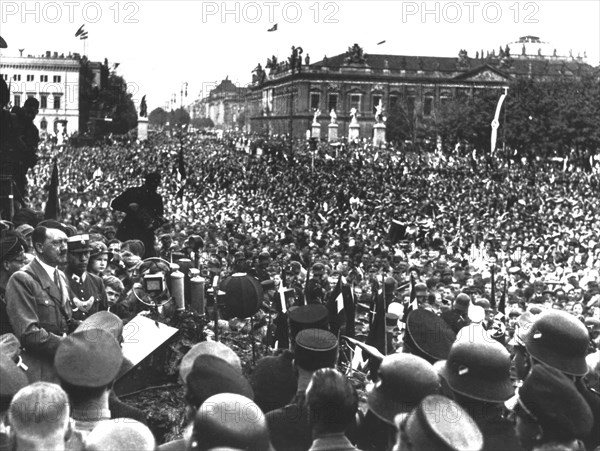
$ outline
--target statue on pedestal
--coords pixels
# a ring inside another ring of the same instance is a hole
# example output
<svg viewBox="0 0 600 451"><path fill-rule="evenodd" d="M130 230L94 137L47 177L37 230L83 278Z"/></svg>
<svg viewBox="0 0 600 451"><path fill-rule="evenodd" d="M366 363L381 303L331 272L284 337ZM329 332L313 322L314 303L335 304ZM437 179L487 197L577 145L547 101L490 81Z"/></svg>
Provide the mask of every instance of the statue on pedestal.
<svg viewBox="0 0 600 451"><path fill-rule="evenodd" d="M330 123L332 124L336 124L337 116L337 115L334 109L332 108L330 112Z"/></svg>
<svg viewBox="0 0 600 451"><path fill-rule="evenodd" d="M320 109L316 109L314 113L313 120L313 124L318 124L318 118L321 114L321 110Z"/></svg>
<svg viewBox="0 0 600 451"><path fill-rule="evenodd" d="M147 112L146 95L144 95L141 101L140 106L139 117L147 117Z"/></svg>
<svg viewBox="0 0 600 451"><path fill-rule="evenodd" d="M379 124L383 123L384 119L383 116L383 106L382 99L380 99L379 102L376 107L375 118L377 123Z"/></svg>
<svg viewBox="0 0 600 451"><path fill-rule="evenodd" d="M355 125L358 124L357 119L357 109L353 107L350 111L351 119L351 125Z"/></svg>

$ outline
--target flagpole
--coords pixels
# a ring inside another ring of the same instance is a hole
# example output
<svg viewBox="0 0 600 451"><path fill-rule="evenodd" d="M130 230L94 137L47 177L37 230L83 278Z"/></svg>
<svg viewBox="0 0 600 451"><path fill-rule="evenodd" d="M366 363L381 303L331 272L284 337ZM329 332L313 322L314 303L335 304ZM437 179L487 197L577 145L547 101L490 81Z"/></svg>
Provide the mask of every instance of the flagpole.
<svg viewBox="0 0 600 451"><path fill-rule="evenodd" d="M387 319L386 315L387 311L386 300L384 272L382 270L382 297L383 317L384 339L384 351L383 353L386 357L388 353L388 349L387 326Z"/></svg>

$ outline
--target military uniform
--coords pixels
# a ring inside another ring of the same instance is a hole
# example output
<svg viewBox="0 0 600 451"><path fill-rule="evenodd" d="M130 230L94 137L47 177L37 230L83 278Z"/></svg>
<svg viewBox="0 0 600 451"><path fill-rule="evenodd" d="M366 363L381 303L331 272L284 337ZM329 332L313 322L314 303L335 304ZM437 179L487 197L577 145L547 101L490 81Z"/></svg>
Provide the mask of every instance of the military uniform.
<svg viewBox="0 0 600 451"><path fill-rule="evenodd" d="M56 382L57 378L53 366L53 357L64 336L77 327L78 322L73 320L70 304L70 296L67 279L63 272L57 269L56 273L58 277L59 285L53 282L37 258L22 269L11 276L7 286L7 313L15 334L24 348L23 359L25 363L29 368L27 372L30 382L42 381Z"/></svg>
<svg viewBox="0 0 600 451"><path fill-rule="evenodd" d="M84 320L88 317L99 311L108 310L108 298L104 284L101 278L85 271L81 277L67 271L66 275L69 281L69 285L72 291L74 296L78 298L82 301L86 301L93 297L94 301L87 311L79 309L73 308L73 318L77 320Z"/></svg>

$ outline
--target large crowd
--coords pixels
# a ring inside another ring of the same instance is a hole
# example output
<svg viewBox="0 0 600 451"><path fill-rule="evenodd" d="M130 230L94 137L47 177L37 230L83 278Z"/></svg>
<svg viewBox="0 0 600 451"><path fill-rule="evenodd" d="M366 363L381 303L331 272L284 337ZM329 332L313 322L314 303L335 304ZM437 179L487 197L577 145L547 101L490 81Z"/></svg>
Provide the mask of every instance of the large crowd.
<svg viewBox="0 0 600 451"><path fill-rule="evenodd" d="M39 344L39 335L27 335L29 309L11 306L19 296L28 297L17 269L48 252L44 240L64 241L68 261L61 264L72 292L82 290L72 303L72 314L51 346L42 348L54 357L49 366L54 379L23 377L23 369L3 357L2 372L16 382L2 385L12 431L6 435L14 449L227 449L285 450L494 449L594 450L599 445L600 225L600 162L508 153L482 154L460 145L452 149L375 148L365 141L327 145L233 133L218 138L185 128L153 133L148 141L107 140L99 146L40 146L37 165L28 173L29 205L4 224L2 255L3 332L11 332L28 352ZM188 429L180 440L158 446L144 424L144 413L119 401L111 388L124 362L118 341L124 325L148 306L140 302L140 274L158 270L143 258L156 255L170 263L187 258L204 275L217 275L221 280L245 272L261 282L265 299L253 314L258 321L273 317L263 329L264 343L273 354L258 361L249 381L242 375L239 356L218 341L200 341L182 361L179 375L186 391ZM117 239L124 215L113 203L127 188L140 187L146 175L157 182L165 222L147 240ZM40 398L68 406L61 420L42 425L25 414ZM59 217L42 222L54 160L58 169ZM354 371L367 372L372 383L363 406L346 375ZM106 334L103 345L85 339L85 324ZM293 290L291 303L281 302L284 287ZM340 352L341 344L357 346L353 356ZM137 422L107 421L118 413ZM83 273L99 285L85 288ZM93 402L104 407L86 414Z"/></svg>

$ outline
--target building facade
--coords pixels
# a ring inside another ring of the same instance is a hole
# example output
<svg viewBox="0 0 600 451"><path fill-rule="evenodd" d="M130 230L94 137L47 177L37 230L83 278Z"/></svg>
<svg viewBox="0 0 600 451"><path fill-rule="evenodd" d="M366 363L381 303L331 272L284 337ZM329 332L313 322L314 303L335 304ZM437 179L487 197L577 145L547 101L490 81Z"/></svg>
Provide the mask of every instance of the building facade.
<svg viewBox="0 0 600 451"><path fill-rule="evenodd" d="M211 119L216 129L225 130L239 130L242 126L244 119L247 88L237 86L230 80L226 78L219 84L215 88L211 90L207 96L194 102L187 108L192 119L197 118L207 118Z"/></svg>
<svg viewBox="0 0 600 451"><path fill-rule="evenodd" d="M101 89L101 63L90 63L89 67L92 73L91 80L86 79L82 68L82 60L79 54L60 55L49 51L44 55L36 57L31 55L25 57L3 56L0 60L0 74L9 86L11 94L11 107L21 107L28 97L35 97L40 103L39 112L34 122L42 136L48 134L53 135L64 134L69 135L86 131L87 125L85 120L80 113L82 106L82 89L84 84L91 82L91 88Z"/></svg>
<svg viewBox="0 0 600 451"><path fill-rule="evenodd" d="M542 44L537 37L527 36L496 51L489 52L484 56L482 51L471 57L462 49L456 58L398 55L366 55L358 44L349 47L347 52L311 64L309 59L292 56L286 61L278 62L275 57L268 60L264 70L260 65L255 69L247 97L247 114L251 132L291 135L302 138L310 128L316 111L321 128L321 137L326 138L330 116L334 110L341 136L348 136L348 126L351 120L351 111L356 111L361 137L372 137L376 107L381 101L384 111L389 111L399 104L415 122L433 120L445 102L459 96L473 96L479 90L498 90L498 97L517 78L527 77L540 79L563 76L576 76L584 70L593 69L581 57L549 55L542 54ZM520 54L512 55L517 49L521 50ZM538 49L533 55L532 48Z"/></svg>

